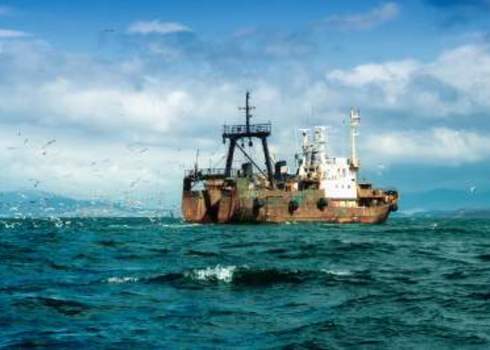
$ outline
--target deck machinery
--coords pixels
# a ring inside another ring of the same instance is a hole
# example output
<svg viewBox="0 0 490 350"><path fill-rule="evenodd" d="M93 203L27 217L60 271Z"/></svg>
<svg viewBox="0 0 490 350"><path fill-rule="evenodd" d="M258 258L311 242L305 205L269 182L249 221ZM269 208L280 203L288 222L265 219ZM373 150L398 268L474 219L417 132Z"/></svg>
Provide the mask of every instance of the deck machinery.
<svg viewBox="0 0 490 350"><path fill-rule="evenodd" d="M193 169L186 171L183 182L182 214L186 221L200 223L275 223L301 221L344 223L383 223L390 213L397 210L398 195L397 191L374 188L371 184L358 181L359 162L357 152L357 141L360 116L359 111L351 110L349 118L351 151L350 157L334 157L327 155L325 127L315 127L313 131L306 129L301 130L302 138L301 152L295 155L297 167L294 173L289 173L286 161L278 161L273 164L268 145L268 138L271 134L271 123L251 124L252 111L255 107L250 106L250 93L247 91L244 109L245 115L245 124L235 125L224 125L222 134L223 142L228 144L225 169L201 168L196 165ZM247 152L245 144L252 147L254 140L259 140L262 146L264 162L262 166ZM234 156L237 150L241 152L246 160L239 169L233 168Z"/></svg>

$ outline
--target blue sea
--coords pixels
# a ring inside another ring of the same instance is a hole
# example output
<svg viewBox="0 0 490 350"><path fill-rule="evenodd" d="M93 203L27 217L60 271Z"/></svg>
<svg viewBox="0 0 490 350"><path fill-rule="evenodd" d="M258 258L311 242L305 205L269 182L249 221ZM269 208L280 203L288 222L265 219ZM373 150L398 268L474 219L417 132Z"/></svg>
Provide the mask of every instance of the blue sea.
<svg viewBox="0 0 490 350"><path fill-rule="evenodd" d="M66 219L1 219L0 224L0 348L14 348L209 349L237 348L242 349L339 349L350 348L373 349L490 349L490 219L391 218L386 224L372 226L315 224L210 226L187 224L177 219L129 218L70 218Z"/></svg>

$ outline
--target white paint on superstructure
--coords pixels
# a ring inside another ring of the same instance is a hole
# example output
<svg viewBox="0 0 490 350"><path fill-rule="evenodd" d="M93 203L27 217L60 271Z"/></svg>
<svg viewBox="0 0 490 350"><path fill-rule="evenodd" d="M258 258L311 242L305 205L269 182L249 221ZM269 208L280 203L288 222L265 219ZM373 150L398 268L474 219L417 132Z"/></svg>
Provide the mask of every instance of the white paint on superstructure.
<svg viewBox="0 0 490 350"><path fill-rule="evenodd" d="M320 189L325 190L325 198L353 200L357 199L357 176L359 161L357 156L356 141L358 134L358 128L360 120L359 112L352 110L350 114L351 132L351 158L341 157L332 157L328 155L326 151L327 139L325 127L314 127L312 138L310 129L301 129L303 138L302 153L297 156L299 162L297 174L302 181L318 181Z"/></svg>
<svg viewBox="0 0 490 350"><path fill-rule="evenodd" d="M320 183L320 188L325 190L325 197L339 199L357 199L357 170L350 165L349 159L342 157L337 158L327 158L326 160L324 176Z"/></svg>

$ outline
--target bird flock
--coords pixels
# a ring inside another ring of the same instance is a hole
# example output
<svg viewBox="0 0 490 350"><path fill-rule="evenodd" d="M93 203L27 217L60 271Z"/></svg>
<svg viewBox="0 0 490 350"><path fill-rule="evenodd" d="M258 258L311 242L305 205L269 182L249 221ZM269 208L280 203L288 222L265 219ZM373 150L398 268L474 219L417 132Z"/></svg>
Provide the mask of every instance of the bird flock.
<svg viewBox="0 0 490 350"><path fill-rule="evenodd" d="M12 145L6 146L6 151L12 152L13 159L21 159L21 152L39 158L39 162L29 176L25 176L26 185L17 191L0 192L0 216L22 218L40 216L50 218L59 225L58 216L146 216L150 217L159 216L175 216L177 209L172 205L169 209L166 199L166 193L162 190L158 190L169 170L168 166L161 170L152 170L145 166L144 156L150 152L150 148L144 144L135 142L129 143L116 155L116 159L107 156L99 160L88 160L86 165L76 171L57 157L57 148L64 148L56 138L37 140L29 138L19 130L16 135L19 140ZM117 187L119 196L111 197L97 186L87 192L89 199L74 200L68 197L60 196L49 190L59 181L55 177L60 177L75 187L87 185L83 183L77 183L80 178L78 172L83 172L83 176L101 179L107 183L122 184ZM39 164L49 167L53 165L63 172L55 171L47 175L38 170ZM121 154L125 173L117 178L121 171ZM178 167L183 168L184 164L179 162ZM151 186L155 188L151 191L147 191ZM128 174L135 176L128 179ZM52 186L42 184L47 182ZM21 180L21 173L17 180Z"/></svg>

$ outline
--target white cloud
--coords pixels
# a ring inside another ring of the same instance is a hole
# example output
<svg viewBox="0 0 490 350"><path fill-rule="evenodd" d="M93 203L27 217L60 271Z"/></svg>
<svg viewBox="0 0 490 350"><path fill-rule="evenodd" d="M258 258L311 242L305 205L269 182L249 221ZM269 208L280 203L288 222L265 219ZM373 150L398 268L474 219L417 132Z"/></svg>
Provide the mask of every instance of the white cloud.
<svg viewBox="0 0 490 350"><path fill-rule="evenodd" d="M348 87L360 89L364 87L368 88L376 87L381 89L385 97L384 102L390 105L398 103L399 97L406 92L409 85L414 76L420 68L420 64L413 60L404 60L400 61L388 62L381 64L366 64L358 66L351 70L333 70L327 74L327 80Z"/></svg>
<svg viewBox="0 0 490 350"><path fill-rule="evenodd" d="M490 54L488 45L467 45L443 52L438 58L431 62L421 62L412 59L379 63L363 64L347 70L334 70L326 73L326 79L332 85L344 88L359 101L377 109L394 110L413 113L416 117L452 117L458 115L485 114L490 106L490 82L487 78L490 74Z"/></svg>
<svg viewBox="0 0 490 350"><path fill-rule="evenodd" d="M7 29L1 29L0 27L0 38L21 38L28 37L31 35L27 33L22 31ZM0 10L1 12L1 8Z"/></svg>
<svg viewBox="0 0 490 350"><path fill-rule="evenodd" d="M38 177L44 190L79 196L91 196L95 189L116 198L127 192L152 193L154 188L172 188L171 192L178 198L183 167L191 166L195 149L200 147L203 161L207 165L207 156L213 154L217 161L225 150L220 143L220 128L223 122L242 122L242 116L235 108L242 103L244 89L250 88L253 92L253 104L257 106L253 122L272 120L274 133L272 142L281 157L292 156L294 151L294 129L301 127L325 124L340 128L342 119L352 104L357 104L363 111L361 155L365 155L367 165L381 162L457 164L487 160L489 152L486 131L473 132L450 124L451 120L457 119L455 114L488 111L490 85L483 77L488 76L489 49L484 46L466 46L444 52L430 63L411 59L363 64L351 69L333 70L322 76L311 75L311 68L300 64L258 68L245 77L209 64L178 66L184 59L168 65L153 62L142 54L127 60L107 62L84 56L63 54L36 40L0 40L0 149L16 148L7 152L0 152L0 162L6 165L0 177L0 183L11 188L31 185L29 178ZM342 152L346 136L343 129L329 139L337 154ZM127 145L137 142L152 150L139 156L128 152ZM59 140L45 157L39 153L39 146L51 138ZM446 128L437 128L427 116L446 117ZM404 120L390 120L393 110L409 116ZM455 96L444 98L443 89L456 90ZM36 140L24 147L24 136ZM131 187L131 183L139 178L138 187ZM99 170L89 166L94 160ZM21 137L16 136L17 129L23 133Z"/></svg>
<svg viewBox="0 0 490 350"><path fill-rule="evenodd" d="M324 20L325 24L341 30L360 30L369 29L396 18L400 12L399 7L395 2L388 2L365 13L362 13L350 15L337 15L331 16Z"/></svg>
<svg viewBox="0 0 490 350"><path fill-rule="evenodd" d="M182 24L175 22L164 22L157 20L150 21L138 21L130 25L128 29L128 33L135 34L140 34L144 35L149 34L157 34L164 35L173 33L186 32L191 32L192 30L188 27Z"/></svg>
<svg viewBox="0 0 490 350"><path fill-rule="evenodd" d="M390 132L373 135L369 135L365 143L363 153L373 160L370 154L376 154L376 161L399 163L436 164L457 165L482 161L490 158L490 135L464 130L455 130L447 128L434 128L427 130L414 130Z"/></svg>
<svg viewBox="0 0 490 350"><path fill-rule="evenodd" d="M340 70L334 70L327 74L327 79L337 81L345 85L353 87L360 87L367 84L383 84L391 82L397 82L402 84L408 82L412 75L419 67L419 63L414 60L405 60L401 61L388 62L381 64L366 64L358 66L353 69L348 71Z"/></svg>
<svg viewBox="0 0 490 350"><path fill-rule="evenodd" d="M151 130L163 132L167 131L170 123L184 114L186 106L193 106L187 93L179 90L167 91L155 89L150 87L140 91L131 88L105 87L80 87L77 83L60 77L41 86L38 93L32 92L32 96L38 96L41 108L45 108L47 113L54 117L57 121L64 117L70 122L107 130L114 128L114 122L129 128L143 128L143 130Z"/></svg>
<svg viewBox="0 0 490 350"><path fill-rule="evenodd" d="M21 189L26 190L39 190L67 195L80 198L92 198L97 197L109 199L139 198L161 191L172 197L162 198L162 200L175 202L177 195L167 190L174 185L174 179L182 173L185 160L194 158L191 151L153 146L130 147L122 140L103 139L94 137L88 139L83 135L64 130L58 130L17 126L21 130L18 134L14 128L3 127L1 132L0 149L1 147L0 162L8 165L0 175L1 190ZM42 147L53 139L57 141L46 147Z"/></svg>
<svg viewBox="0 0 490 350"><path fill-rule="evenodd" d="M435 78L448 85L458 89L477 99L481 102L486 102L490 103L490 80L486 77L490 76L490 54L488 45L465 45L452 50L448 50L442 53L438 59L433 63L427 66L427 71Z"/></svg>

